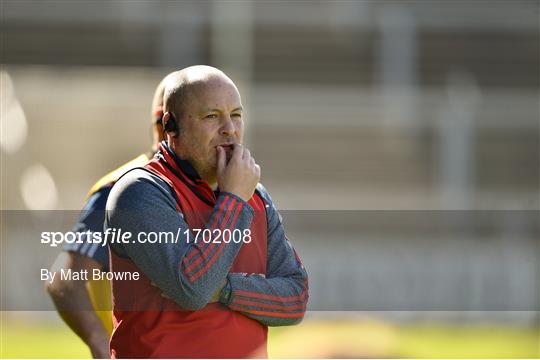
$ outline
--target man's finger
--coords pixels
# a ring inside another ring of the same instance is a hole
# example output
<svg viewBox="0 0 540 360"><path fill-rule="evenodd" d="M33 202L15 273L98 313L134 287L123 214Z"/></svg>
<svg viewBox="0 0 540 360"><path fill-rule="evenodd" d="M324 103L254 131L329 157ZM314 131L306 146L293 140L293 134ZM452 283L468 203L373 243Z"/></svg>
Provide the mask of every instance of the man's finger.
<svg viewBox="0 0 540 360"><path fill-rule="evenodd" d="M226 155L224 150L221 146L217 146L217 173L220 174L224 169L226 165Z"/></svg>
<svg viewBox="0 0 540 360"><path fill-rule="evenodd" d="M240 144L234 144L233 152L232 157L233 158L237 158L241 159L243 157L243 153L244 147Z"/></svg>
<svg viewBox="0 0 540 360"><path fill-rule="evenodd" d="M244 160L248 160L252 157L251 156L250 152L248 148L244 148L243 157Z"/></svg>

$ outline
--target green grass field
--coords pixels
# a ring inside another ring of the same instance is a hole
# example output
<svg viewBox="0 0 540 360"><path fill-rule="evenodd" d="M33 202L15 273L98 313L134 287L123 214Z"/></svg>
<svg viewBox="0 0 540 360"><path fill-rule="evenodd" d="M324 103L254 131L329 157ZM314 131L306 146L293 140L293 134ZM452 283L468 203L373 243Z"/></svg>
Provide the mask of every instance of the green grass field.
<svg viewBox="0 0 540 360"><path fill-rule="evenodd" d="M399 325L371 320L361 321L308 321L297 327L271 329L270 333L269 350L270 356L276 358L290 357L294 358L355 357L443 358L540 358L540 335L538 329L488 325L462 326L437 323L433 324ZM84 344L65 325L58 323L53 324L25 322L4 319L2 326L1 351L1 358L88 358L89 353Z"/></svg>

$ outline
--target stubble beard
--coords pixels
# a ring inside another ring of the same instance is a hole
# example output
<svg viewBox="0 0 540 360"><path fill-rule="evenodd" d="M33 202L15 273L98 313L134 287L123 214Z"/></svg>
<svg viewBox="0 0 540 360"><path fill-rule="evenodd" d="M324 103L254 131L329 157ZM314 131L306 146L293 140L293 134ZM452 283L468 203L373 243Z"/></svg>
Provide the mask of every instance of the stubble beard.
<svg viewBox="0 0 540 360"><path fill-rule="evenodd" d="M213 157L210 154L208 157L204 158L201 157L197 159L190 160L190 163L194 166L200 177L206 181L211 184L215 183L217 179L217 155Z"/></svg>

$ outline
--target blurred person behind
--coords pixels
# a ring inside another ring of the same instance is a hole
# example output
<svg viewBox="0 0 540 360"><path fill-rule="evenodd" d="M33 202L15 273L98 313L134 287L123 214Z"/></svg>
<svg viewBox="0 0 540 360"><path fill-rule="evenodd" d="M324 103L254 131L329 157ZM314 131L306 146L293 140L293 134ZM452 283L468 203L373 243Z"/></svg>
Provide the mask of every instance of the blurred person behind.
<svg viewBox="0 0 540 360"><path fill-rule="evenodd" d="M163 130L162 123L164 82L161 81L154 94L151 117L153 134L153 143L151 151L139 156L106 175L96 182L88 192L86 202L73 231L80 234L82 243L65 244L63 250L58 256L51 270L58 274L60 270L92 274L95 268L100 271L109 271L109 257L108 246L104 246L100 243L91 243L87 232L102 232L103 228L105 207L111 188L122 175L131 169L145 165L157 150L158 145L163 138ZM110 281L106 280L92 280L90 275L87 280L64 279L60 276L56 276L54 281L47 284L46 288L56 307L58 312L67 325L87 344L94 358L109 358L109 340L112 332L111 295Z"/></svg>

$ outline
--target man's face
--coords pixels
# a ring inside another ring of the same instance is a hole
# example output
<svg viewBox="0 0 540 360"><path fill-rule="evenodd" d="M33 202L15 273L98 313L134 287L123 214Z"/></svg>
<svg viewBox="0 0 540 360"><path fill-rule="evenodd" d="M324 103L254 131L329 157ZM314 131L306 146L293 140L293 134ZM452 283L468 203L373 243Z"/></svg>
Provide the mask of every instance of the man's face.
<svg viewBox="0 0 540 360"><path fill-rule="evenodd" d="M232 151L231 144L242 143L244 128L242 108L240 96L235 86L228 79L216 78L210 80L190 85L183 103L183 111L180 115L179 123L180 131L179 135L175 140L175 151L180 158L190 161L201 177L211 181L215 180L217 164L217 145L223 145L229 161Z"/></svg>

